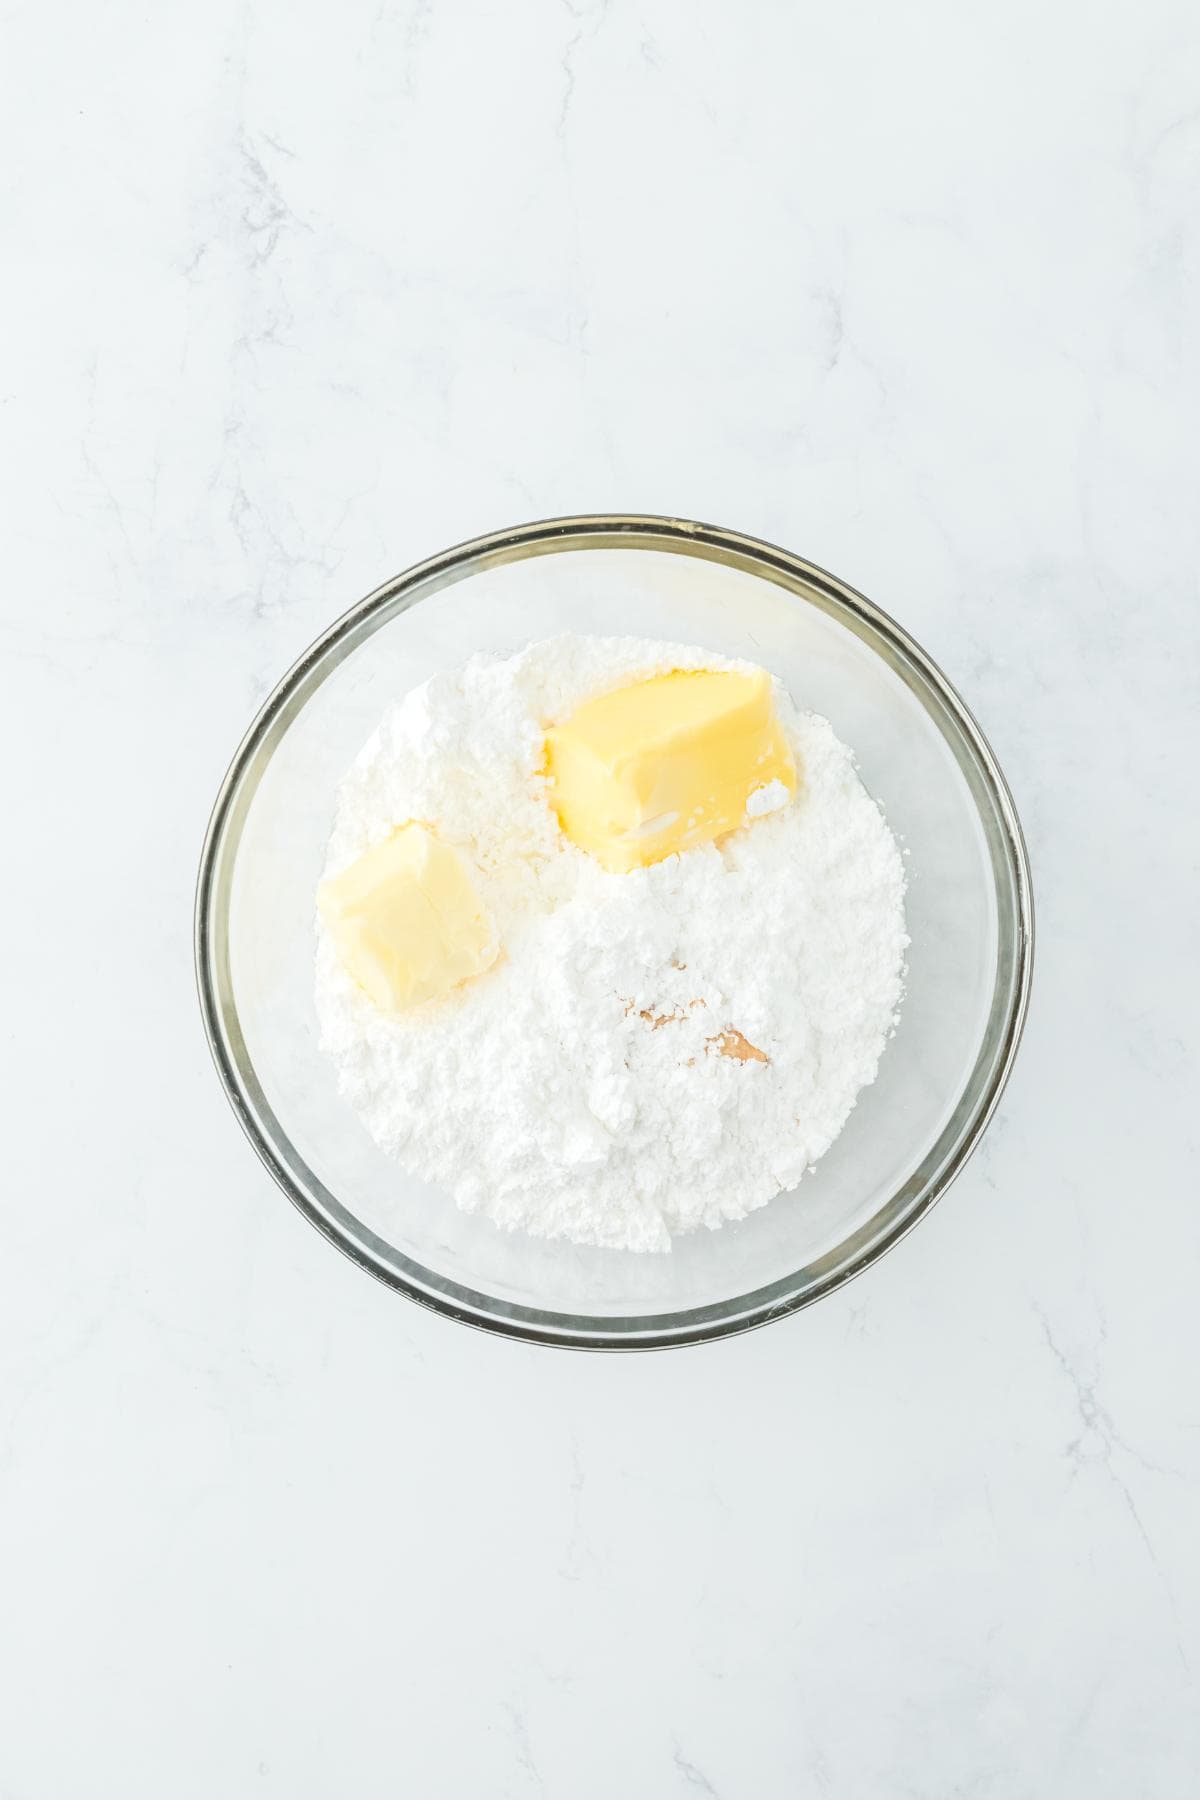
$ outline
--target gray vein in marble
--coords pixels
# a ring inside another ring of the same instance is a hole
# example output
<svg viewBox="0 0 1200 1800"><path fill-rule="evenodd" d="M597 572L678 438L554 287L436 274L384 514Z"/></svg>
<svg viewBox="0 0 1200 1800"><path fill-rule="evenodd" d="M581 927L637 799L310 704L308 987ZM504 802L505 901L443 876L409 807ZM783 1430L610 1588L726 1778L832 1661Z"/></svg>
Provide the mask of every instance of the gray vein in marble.
<svg viewBox="0 0 1200 1800"><path fill-rule="evenodd" d="M136 566L138 559L126 519L126 508L101 467L93 447L96 431L96 397L99 374L100 354L98 350L92 356L86 377L85 428L80 443L80 457L85 469L107 501L107 510L117 527L126 550L130 565ZM120 592L118 570L110 556L110 566L113 572L116 592Z"/></svg>
<svg viewBox="0 0 1200 1800"><path fill-rule="evenodd" d="M509 1721L509 1732L513 1745L518 1765L540 1791L545 1791L545 1782L535 1759L524 1714L516 1705L506 1701L501 1705Z"/></svg>
<svg viewBox="0 0 1200 1800"><path fill-rule="evenodd" d="M401 39L402 90L409 99L416 93L422 53L427 43L434 14L434 0L413 0L404 22ZM388 0L382 0L375 14L373 30L378 33L383 26L394 23L395 13Z"/></svg>
<svg viewBox="0 0 1200 1800"><path fill-rule="evenodd" d="M567 1482L567 1491L570 1497L570 1521L564 1555L559 1571L563 1580L574 1582L581 1581L587 1565L595 1561L592 1551L587 1543L583 1525L583 1500L586 1484L586 1475L577 1437L572 1433L568 1440L570 1471Z"/></svg>
<svg viewBox="0 0 1200 1800"><path fill-rule="evenodd" d="M844 1336L847 1341L853 1338L863 1340L867 1335L867 1325L868 1301L864 1299L859 1302L848 1302L846 1309L846 1323Z"/></svg>
<svg viewBox="0 0 1200 1800"><path fill-rule="evenodd" d="M1176 1473L1148 1460L1122 1436L1096 1394L1098 1377L1086 1378L1055 1341L1046 1311L1035 1303L1034 1308L1045 1343L1072 1388L1082 1430L1065 1448L1074 1478L1089 1462L1099 1462L1119 1494L1164 1591L1175 1627L1175 1644L1182 1666L1191 1671L1180 1633L1177 1607L1172 1585L1145 1525L1130 1486L1113 1462L1113 1451L1116 1446L1145 1471L1167 1475ZM1099 1455L1088 1455L1088 1439L1099 1444ZM1101 1320L1099 1342L1104 1343L1107 1331Z"/></svg>
<svg viewBox="0 0 1200 1800"><path fill-rule="evenodd" d="M273 257L284 229L291 227L307 232L313 228L299 217L287 201L277 180L270 174L252 142L248 131L243 127L238 138L236 148L241 167L241 181L247 195L240 212L240 219L250 251L248 260L251 269L260 269ZM285 156L294 157L294 153L263 133L261 140Z"/></svg>
<svg viewBox="0 0 1200 1800"><path fill-rule="evenodd" d="M1067 1448L1076 1470L1087 1460L1083 1440L1089 1433L1100 1439L1104 1456L1109 1456L1115 1444L1147 1472L1162 1474L1177 1473L1145 1457L1120 1434L1109 1414L1096 1397L1098 1377L1085 1378L1060 1348L1053 1335L1047 1314L1041 1306L1035 1305L1034 1310L1042 1331L1044 1341L1073 1387L1083 1431ZM1099 1332L1100 1346L1106 1342L1107 1327L1101 1320Z"/></svg>
<svg viewBox="0 0 1200 1800"><path fill-rule="evenodd" d="M827 286L817 290L815 296L828 316L829 345L824 358L824 370L827 375L835 369L840 359L845 338L844 301L841 292Z"/></svg>
<svg viewBox="0 0 1200 1800"><path fill-rule="evenodd" d="M571 0L563 0L563 5L575 27L564 48L560 60L560 69L563 80L563 87L555 134L562 141L566 132L577 81L576 60L582 44L597 33L607 13L610 0L598 0L598 4L573 4Z"/></svg>
<svg viewBox="0 0 1200 1800"><path fill-rule="evenodd" d="M685 1756L681 1747L676 1743L674 1747L673 1756L674 1765L689 1788L695 1792L711 1797L711 1800L720 1800L718 1790L700 1768Z"/></svg>

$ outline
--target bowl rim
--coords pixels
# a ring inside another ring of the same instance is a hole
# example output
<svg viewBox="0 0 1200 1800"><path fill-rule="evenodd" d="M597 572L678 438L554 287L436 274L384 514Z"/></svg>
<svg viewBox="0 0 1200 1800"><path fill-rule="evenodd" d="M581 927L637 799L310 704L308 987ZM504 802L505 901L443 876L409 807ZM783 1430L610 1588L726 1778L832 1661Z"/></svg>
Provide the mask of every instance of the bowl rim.
<svg viewBox="0 0 1200 1800"><path fill-rule="evenodd" d="M349 609L305 650L267 697L243 737L221 782L205 834L195 893L194 952L199 1001L208 1044L226 1096L254 1150L279 1187L316 1228L359 1266L407 1297L463 1324L527 1342L590 1350L658 1349L715 1340L744 1332L812 1305L862 1273L902 1239L945 1193L974 1151L1003 1093L1019 1047L1029 1005L1034 951L1033 893L1027 848L1008 784L978 723L936 663L892 617L839 578L789 551L740 532L666 515L594 514L533 521L464 541L397 574ZM417 1264L370 1230L303 1163L257 1082L241 1036L228 971L228 898L241 827L277 740L329 672L379 627L424 597L482 570L540 554L630 547L700 557L768 579L803 603L815 603L871 645L918 696L941 730L970 786L989 842L993 880L998 890L1000 867L1008 877L1014 923L1008 943L999 917L996 978L984 1039L958 1104L919 1166L867 1222L823 1257L760 1289L678 1313L605 1317L567 1314L511 1303L471 1290ZM991 1062L978 1093L971 1092L984 1061ZM978 805L981 791L994 809L990 820Z"/></svg>

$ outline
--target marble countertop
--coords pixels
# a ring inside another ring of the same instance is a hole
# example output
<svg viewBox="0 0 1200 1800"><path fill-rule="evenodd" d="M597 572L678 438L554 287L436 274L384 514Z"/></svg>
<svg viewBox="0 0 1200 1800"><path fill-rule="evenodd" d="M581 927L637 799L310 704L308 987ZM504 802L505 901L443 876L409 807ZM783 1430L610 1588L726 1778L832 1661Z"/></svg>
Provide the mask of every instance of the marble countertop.
<svg viewBox="0 0 1200 1800"><path fill-rule="evenodd" d="M1200 1748L1200 1446L1196 1080L1197 520L1193 434L1200 393L1200 22L1187 0L888 8L671 0L430 0L86 7L11 10L7 53L3 433L9 547L0 623L9 851L3 885L6 1174L0 1229L0 1794L7 1800L436 1796L528 1800L1191 1796ZM243 1142L210 1068L193 993L189 907L207 807L247 718L286 665L348 603L424 553L516 519L606 509L699 516L781 542L847 578L904 622L960 686L1008 772L1030 841L1039 909L1039 963L1026 1042L998 1118L952 1194L881 1265L813 1310L737 1341L654 1357L580 1358L478 1336L410 1306L337 1256L280 1197Z"/></svg>

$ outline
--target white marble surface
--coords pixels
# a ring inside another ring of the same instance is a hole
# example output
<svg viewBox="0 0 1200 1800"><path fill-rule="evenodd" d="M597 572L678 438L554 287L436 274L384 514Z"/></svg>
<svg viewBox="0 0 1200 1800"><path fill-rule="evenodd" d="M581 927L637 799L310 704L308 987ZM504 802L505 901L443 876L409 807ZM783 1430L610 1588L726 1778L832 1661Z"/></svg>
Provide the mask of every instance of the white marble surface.
<svg viewBox="0 0 1200 1800"><path fill-rule="evenodd" d="M142 4L6 8L2 456L8 525L0 663L9 851L2 891L6 1157L0 1273L0 1794L7 1800L423 1796L662 1800L672 1796L1177 1797L1195 1793L1200 1633L1195 856L1197 537L1192 439L1200 390L1200 25L1190 0L909 7L669 0ZM840 572L904 620L960 685L1006 764L1030 837L1040 909L1040 961L1026 1046L999 1118L953 1195L882 1265L814 1311L727 1345L655 1357L581 1359L489 1340L411 1308L334 1254L274 1190L242 1141L208 1064L192 990L189 901L207 805L253 705L319 627L383 577L449 542L516 519L603 508L681 512L767 535Z"/></svg>

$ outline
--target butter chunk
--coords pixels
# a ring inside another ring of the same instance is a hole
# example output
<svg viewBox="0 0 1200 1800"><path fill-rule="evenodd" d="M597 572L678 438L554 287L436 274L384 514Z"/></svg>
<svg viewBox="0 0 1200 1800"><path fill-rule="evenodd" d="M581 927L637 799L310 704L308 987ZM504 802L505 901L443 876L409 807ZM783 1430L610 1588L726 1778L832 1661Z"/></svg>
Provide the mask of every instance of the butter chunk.
<svg viewBox="0 0 1200 1800"><path fill-rule="evenodd" d="M553 803L565 835L610 870L624 872L721 837L796 792L795 761L774 709L771 678L763 671L676 671L624 686L587 703L546 735L546 763ZM766 809L756 800L769 789Z"/></svg>
<svg viewBox="0 0 1200 1800"><path fill-rule="evenodd" d="M381 1010L398 1011L442 995L463 981L488 969L499 953L494 931L463 857L422 823L410 823L400 828L318 889L318 909L346 970Z"/></svg>

